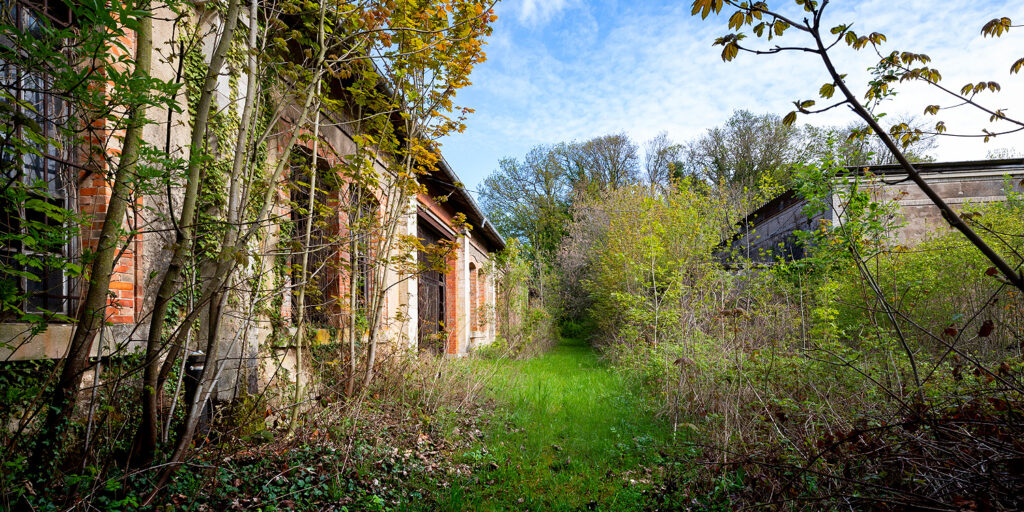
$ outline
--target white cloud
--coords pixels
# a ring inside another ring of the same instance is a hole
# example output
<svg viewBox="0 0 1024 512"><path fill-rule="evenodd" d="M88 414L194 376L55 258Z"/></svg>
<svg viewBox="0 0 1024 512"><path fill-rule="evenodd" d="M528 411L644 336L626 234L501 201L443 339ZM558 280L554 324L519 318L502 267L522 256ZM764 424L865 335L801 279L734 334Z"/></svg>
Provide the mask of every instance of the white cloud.
<svg viewBox="0 0 1024 512"><path fill-rule="evenodd" d="M475 84L462 95L461 102L478 111L469 120L467 133L446 139L445 153L468 184L476 184L491 171L502 156L522 156L531 146L624 131L640 142L662 131L681 142L725 121L734 109L782 113L792 110L791 100L817 98L818 87L827 80L822 64L814 55L801 53L767 56L742 55L730 64L720 61L719 48L710 46L715 37L727 31L725 16L702 21L690 16L684 1L666 7L616 4L612 2L567 11L558 22L542 29L518 27L500 18L487 62L473 75ZM888 48L928 53L945 78L943 83L957 91L966 81L995 80L1004 86L1001 94L980 98L1024 118L1024 77L1007 73L1024 44L1024 29L995 40L979 37L980 25L999 14L1024 19L1024 5L1008 1L981 5L973 0L954 0L938 3L928 0L865 0L828 16L836 23L853 20L858 33L878 31L888 35ZM972 139L951 139L941 142L937 156L945 160L980 158L993 147L1021 146L1022 136L999 138L989 146ZM927 103L949 104L941 93L924 85L902 85L896 98L885 106L890 113L921 113ZM845 49L836 52L837 66L850 76L849 82L861 92L869 76L866 70L878 57ZM524 0L516 6L518 20L550 20L554 14L569 8L570 0ZM975 132L988 125L987 117L962 108L941 113L949 128ZM856 119L848 110L838 109L825 115L800 118L816 124L846 124ZM796 34L787 34L785 41L797 41Z"/></svg>
<svg viewBox="0 0 1024 512"><path fill-rule="evenodd" d="M517 17L520 23L527 24L542 24L552 19L554 15L571 6L573 0L519 0L517 7Z"/></svg>

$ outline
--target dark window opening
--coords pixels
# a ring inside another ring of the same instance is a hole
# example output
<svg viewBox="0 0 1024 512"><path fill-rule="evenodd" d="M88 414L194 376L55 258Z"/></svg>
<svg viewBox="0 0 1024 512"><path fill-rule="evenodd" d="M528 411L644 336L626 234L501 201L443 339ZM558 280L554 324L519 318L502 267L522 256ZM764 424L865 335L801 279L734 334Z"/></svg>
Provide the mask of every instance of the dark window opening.
<svg viewBox="0 0 1024 512"><path fill-rule="evenodd" d="M332 180L326 179L330 169L323 160L318 160L317 179L314 194L313 209L309 208L312 180L311 168L312 164L311 154L307 151L296 151L293 155L291 174L291 218L293 227L291 248L292 276L293 285L292 316L297 320L299 315L298 302L299 286L305 286L304 309L304 322L309 325L324 327L332 325L331 313L336 307L337 286L332 283L331 276L336 274L332 259L333 235L337 220L331 215L333 211L330 202ZM310 231L309 246L305 247L305 238L307 227ZM303 256L308 249L307 265L302 266Z"/></svg>
<svg viewBox="0 0 1024 512"><path fill-rule="evenodd" d="M64 273L72 257L70 244L73 234L67 209L71 209L73 181L68 178L67 151L59 126L68 122L69 110L67 103L54 91L53 80L45 74L25 67L21 61L10 57L20 52L9 39L0 38L0 44L6 47L5 58L0 58L0 101L3 105L0 132L0 250L0 295L3 299L4 310L0 317L6 320L16 319L22 313L68 315L72 309L70 303L75 297L72 280ZM20 3L3 2L3 22L20 32L32 35L40 31L44 23L37 12L54 15L47 5L28 4L42 9L29 8Z"/></svg>
<svg viewBox="0 0 1024 512"><path fill-rule="evenodd" d="M420 270L418 281L418 345L419 351L427 351L437 354L443 354L445 350L446 333L445 329L446 301L446 282L445 273L438 269L443 263L437 260L438 256L425 251L418 251L418 263ZM418 235L424 246L433 246L445 238L440 233L421 219L418 225Z"/></svg>

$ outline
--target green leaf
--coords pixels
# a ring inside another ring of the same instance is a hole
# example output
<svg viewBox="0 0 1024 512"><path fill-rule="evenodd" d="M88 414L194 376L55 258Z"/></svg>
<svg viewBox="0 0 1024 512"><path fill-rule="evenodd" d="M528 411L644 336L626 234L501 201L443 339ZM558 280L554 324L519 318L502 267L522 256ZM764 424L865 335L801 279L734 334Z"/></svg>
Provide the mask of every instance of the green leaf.
<svg viewBox="0 0 1024 512"><path fill-rule="evenodd" d="M835 90L835 86L831 83L827 83L822 85L819 91L820 96L827 99L833 97Z"/></svg>
<svg viewBox="0 0 1024 512"><path fill-rule="evenodd" d="M786 115L783 119L783 124L786 126L790 126L794 124L797 118L797 111L792 111Z"/></svg>

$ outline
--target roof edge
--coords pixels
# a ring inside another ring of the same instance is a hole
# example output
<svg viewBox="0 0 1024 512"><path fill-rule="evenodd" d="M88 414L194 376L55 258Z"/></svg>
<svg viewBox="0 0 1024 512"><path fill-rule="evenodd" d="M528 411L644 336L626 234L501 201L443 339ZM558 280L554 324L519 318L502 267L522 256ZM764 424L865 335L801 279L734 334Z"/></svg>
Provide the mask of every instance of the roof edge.
<svg viewBox="0 0 1024 512"><path fill-rule="evenodd" d="M499 251L506 247L506 241L493 225L484 213L475 200L464 187L461 180L452 168L443 155L440 155L438 167L446 177L450 180L453 187L456 190L469 206L473 214L480 219L480 226L486 238L497 247Z"/></svg>
<svg viewBox="0 0 1024 512"><path fill-rule="evenodd" d="M989 171L1007 169L1024 169L1024 158L1010 158L1012 159L951 161L941 162L922 162L912 163L921 173L936 173L962 171L968 170ZM907 174L901 163L891 164L845 166L850 172L870 172L877 175L892 174Z"/></svg>

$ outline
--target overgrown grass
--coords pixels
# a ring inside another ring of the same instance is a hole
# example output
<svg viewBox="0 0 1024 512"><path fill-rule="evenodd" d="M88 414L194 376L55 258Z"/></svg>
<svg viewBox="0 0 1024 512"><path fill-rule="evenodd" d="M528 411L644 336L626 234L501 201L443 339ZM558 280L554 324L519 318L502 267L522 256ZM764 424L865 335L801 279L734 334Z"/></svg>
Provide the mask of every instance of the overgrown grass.
<svg viewBox="0 0 1024 512"><path fill-rule="evenodd" d="M200 451L176 473L156 501L160 510L297 510L384 511L597 510L625 511L649 508L663 492L664 470L673 465L664 459L671 437L668 426L655 419L654 401L645 400L640 390L601 361L589 346L570 338L542 356L526 359L431 359L397 360L380 375L372 390L361 400L348 401L328 385L314 390L320 398L308 411L294 438L284 436L281 429L268 429L244 436L230 429L219 433L219 442ZM85 475L91 494L67 496L69 507L138 510L141 495L154 485L148 473L93 482L94 477ZM38 510L59 509L61 495L24 498ZM320 382L332 381L325 372Z"/></svg>
<svg viewBox="0 0 1024 512"><path fill-rule="evenodd" d="M474 478L456 482L438 497L439 505L446 510L639 510L649 499L655 469L663 463L661 449L669 439L670 433L665 425L655 420L653 412L646 402L628 386L624 379L600 362L592 349L578 340L567 339L543 356L523 361L504 360L472 362L494 373L488 388L498 406L484 433L483 440L461 456L478 469Z"/></svg>

